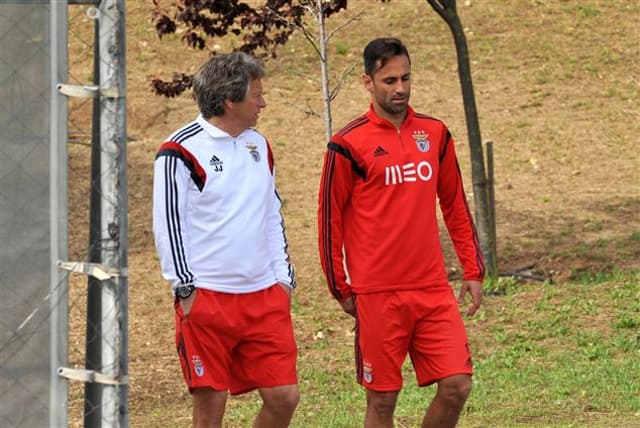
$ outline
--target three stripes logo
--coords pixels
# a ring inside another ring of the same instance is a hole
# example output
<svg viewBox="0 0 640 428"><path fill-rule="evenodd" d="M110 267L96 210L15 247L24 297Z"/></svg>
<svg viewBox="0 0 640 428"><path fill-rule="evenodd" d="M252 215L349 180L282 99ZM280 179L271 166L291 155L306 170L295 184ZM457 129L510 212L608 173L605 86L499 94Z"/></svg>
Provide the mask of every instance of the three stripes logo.
<svg viewBox="0 0 640 428"><path fill-rule="evenodd" d="M378 157L380 156L387 155L388 153L383 147L379 146L375 149L374 153L374 157Z"/></svg>
<svg viewBox="0 0 640 428"><path fill-rule="evenodd" d="M223 170L223 166L222 168L223 162L215 155L214 154L210 160L210 165L214 166L215 167L214 171L217 172L222 172Z"/></svg>

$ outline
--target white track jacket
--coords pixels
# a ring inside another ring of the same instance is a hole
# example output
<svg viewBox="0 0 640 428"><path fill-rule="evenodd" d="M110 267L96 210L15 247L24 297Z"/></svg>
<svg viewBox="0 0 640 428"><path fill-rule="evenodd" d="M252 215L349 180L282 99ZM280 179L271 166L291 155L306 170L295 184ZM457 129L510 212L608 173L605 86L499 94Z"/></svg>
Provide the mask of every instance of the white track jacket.
<svg viewBox="0 0 640 428"><path fill-rule="evenodd" d="M229 293L248 293L267 288L277 282L295 287L295 272L289 258L279 195L275 186L273 158L270 146L263 136L253 129L247 129L235 138L207 122L200 115L197 119L177 131L159 149L154 165L153 202L153 230L163 275L174 287L185 284L193 284L197 287Z"/></svg>

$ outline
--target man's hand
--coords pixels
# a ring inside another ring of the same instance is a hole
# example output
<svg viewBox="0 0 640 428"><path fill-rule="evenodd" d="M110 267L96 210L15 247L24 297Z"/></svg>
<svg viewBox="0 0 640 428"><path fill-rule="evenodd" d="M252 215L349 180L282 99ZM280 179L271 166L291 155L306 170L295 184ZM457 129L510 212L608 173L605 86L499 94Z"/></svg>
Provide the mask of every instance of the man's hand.
<svg viewBox="0 0 640 428"><path fill-rule="evenodd" d="M184 299L179 299L179 302L181 306L182 312L184 316L188 316L190 312L196 296L198 291L196 287L191 294L190 296Z"/></svg>
<svg viewBox="0 0 640 428"><path fill-rule="evenodd" d="M350 297L340 302L341 305L344 312L350 315L355 318L356 316L356 309L355 305L354 296L350 296Z"/></svg>
<svg viewBox="0 0 640 428"><path fill-rule="evenodd" d="M458 299L458 304L464 304L466 294L469 293L472 299L472 304L466 312L466 316L473 316L477 311L481 305L482 301L483 293L483 289L482 282L476 281L468 281L463 281L460 291Z"/></svg>

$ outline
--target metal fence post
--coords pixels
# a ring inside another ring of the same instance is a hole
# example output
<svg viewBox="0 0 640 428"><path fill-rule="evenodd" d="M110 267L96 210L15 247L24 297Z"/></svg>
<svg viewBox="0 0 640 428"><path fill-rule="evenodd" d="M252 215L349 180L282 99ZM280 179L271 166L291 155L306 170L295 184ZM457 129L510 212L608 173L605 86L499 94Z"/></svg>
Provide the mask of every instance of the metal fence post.
<svg viewBox="0 0 640 428"><path fill-rule="evenodd" d="M88 255L90 263L101 263L101 212L102 196L100 192L101 188L101 150L100 139L101 135L100 122L100 97L93 97L92 102L91 157L91 172L89 230L89 246ZM101 324L102 315L101 310L101 281L92 276L88 276L87 291L87 307L85 368L92 370L101 370L101 347L102 343ZM85 383L84 402L84 427L99 426L102 419L101 399L102 391L102 383ZM93 85L100 86L99 28L100 19L94 19Z"/></svg>
<svg viewBox="0 0 640 428"><path fill-rule="evenodd" d="M68 421L68 383L58 376L58 366L67 365L69 360L68 329L68 289L67 274L58 269L57 260L68 258L68 212L67 199L68 193L67 150L68 128L67 122L68 114L66 97L59 93L56 83L66 81L68 71L67 30L67 5L63 3L58 4L52 2L50 6L51 20L51 60L50 94L51 99L50 130L50 209L51 235L50 239L51 257L51 265L50 308L51 312L50 351L51 356L50 369L51 388L49 407L49 426L67 427Z"/></svg>
<svg viewBox="0 0 640 428"><path fill-rule="evenodd" d="M101 96L100 128L101 132L101 192L102 196L101 219L102 264L117 269L118 274L102 283L102 361L103 373L119 379L118 385L103 385L102 404L102 427L127 427L128 421L127 398L128 394L127 327L127 234L126 117L125 30L125 0L103 0L99 5L100 20L99 41L100 63L100 86L114 91L113 96Z"/></svg>

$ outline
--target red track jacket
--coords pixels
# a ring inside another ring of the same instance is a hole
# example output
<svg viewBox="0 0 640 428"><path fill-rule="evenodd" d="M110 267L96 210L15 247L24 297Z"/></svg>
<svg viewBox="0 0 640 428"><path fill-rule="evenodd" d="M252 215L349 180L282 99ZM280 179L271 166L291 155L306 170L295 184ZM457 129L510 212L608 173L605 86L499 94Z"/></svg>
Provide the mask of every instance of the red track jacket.
<svg viewBox="0 0 640 428"><path fill-rule="evenodd" d="M399 131L388 121L377 116L370 106L370 110L347 125L332 137L325 156L319 194L318 222L320 259L330 291L339 302L354 294L421 288L448 284L440 241L436 205L438 198L447 228L464 271L464 279L483 281L484 263L477 236L464 194L462 179L451 136L445 124L438 120L415 112L411 107Z"/></svg>

